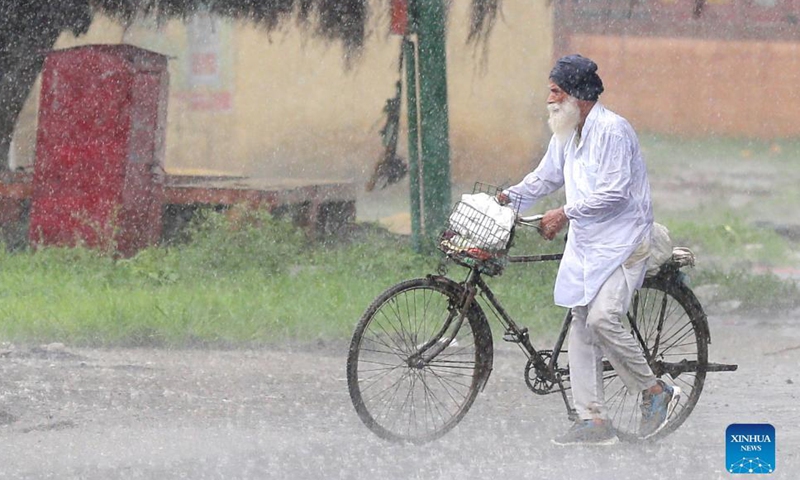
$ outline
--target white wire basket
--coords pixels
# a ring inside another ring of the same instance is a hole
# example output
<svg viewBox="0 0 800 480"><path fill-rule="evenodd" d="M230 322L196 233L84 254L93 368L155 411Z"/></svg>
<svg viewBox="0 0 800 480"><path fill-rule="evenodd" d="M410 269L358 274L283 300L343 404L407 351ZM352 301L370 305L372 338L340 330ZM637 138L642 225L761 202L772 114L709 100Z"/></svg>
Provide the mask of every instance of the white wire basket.
<svg viewBox="0 0 800 480"><path fill-rule="evenodd" d="M472 195L463 195L461 200L454 205L446 225L439 238L438 247L449 257L462 265L486 267L483 271L493 274L500 273L505 264L505 258L511 243L517 212L513 206L500 204L497 200L497 195L502 189L487 184L477 183Z"/></svg>

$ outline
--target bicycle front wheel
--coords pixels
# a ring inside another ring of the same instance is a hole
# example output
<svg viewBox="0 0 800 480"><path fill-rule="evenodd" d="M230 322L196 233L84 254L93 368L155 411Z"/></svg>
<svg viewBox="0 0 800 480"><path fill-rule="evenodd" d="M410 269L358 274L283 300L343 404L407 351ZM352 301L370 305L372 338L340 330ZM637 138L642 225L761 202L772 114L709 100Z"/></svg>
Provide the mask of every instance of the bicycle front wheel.
<svg viewBox="0 0 800 480"><path fill-rule="evenodd" d="M347 378L351 399L359 417L368 428L383 439L400 442L423 443L439 438L455 426L467 412L490 373L493 355L491 334L486 318L478 305L474 302L457 331L453 331L459 315L458 304L463 295L463 287L439 276L403 282L385 291L368 308L357 325L350 346L347 364ZM421 347L433 340L448 345L437 356L422 363L413 360ZM452 325L442 334L443 326L449 320Z"/></svg>
<svg viewBox="0 0 800 480"><path fill-rule="evenodd" d="M664 437L679 427L687 418L695 406L702 391L708 363L708 329L706 317L701 306L690 289L680 282L660 277L646 278L642 288L634 295L625 325L641 346L655 375L668 384L680 386L681 399L670 416L667 424L654 438ZM629 392L615 372L611 370L604 373L604 388L608 413L619 435L623 440L634 441L641 439L640 430L641 413L639 406L642 401L641 392Z"/></svg>

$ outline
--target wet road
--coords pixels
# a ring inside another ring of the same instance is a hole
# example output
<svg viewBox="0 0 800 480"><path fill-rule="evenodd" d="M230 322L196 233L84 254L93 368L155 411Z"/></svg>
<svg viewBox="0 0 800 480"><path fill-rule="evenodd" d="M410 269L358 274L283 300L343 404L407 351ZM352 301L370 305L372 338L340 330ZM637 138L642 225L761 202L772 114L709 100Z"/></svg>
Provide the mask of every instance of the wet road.
<svg viewBox="0 0 800 480"><path fill-rule="evenodd" d="M51 349L7 348L0 357L0 463L0 478L161 479L177 478L354 479L648 479L652 478L709 479L747 478L726 473L724 431L730 423L770 423L776 427L777 464L775 473L755 478L794 479L800 466L800 312L779 317L743 318L710 317L713 342L710 349L711 361L740 364L739 372L710 374L700 402L684 426L660 443L644 445L622 444L610 447L556 447L549 440L569 426L559 396L538 397L528 392L522 377L523 356L506 345L496 355L493 377L463 422L441 440L421 447L386 443L369 432L356 417L347 394L344 345L260 350L207 351Z"/></svg>

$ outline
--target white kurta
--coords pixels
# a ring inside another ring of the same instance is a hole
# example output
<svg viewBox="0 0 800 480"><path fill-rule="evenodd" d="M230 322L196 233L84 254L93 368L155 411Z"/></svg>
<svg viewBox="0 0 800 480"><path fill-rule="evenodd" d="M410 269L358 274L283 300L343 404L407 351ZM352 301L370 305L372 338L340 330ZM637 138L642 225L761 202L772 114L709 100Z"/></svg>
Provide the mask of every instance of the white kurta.
<svg viewBox="0 0 800 480"><path fill-rule="evenodd" d="M596 103L586 118L578 144L574 135L563 146L554 135L546 153L538 167L518 184L506 190L512 200L523 211L530 207L539 199L563 186L566 194L565 212L570 221L567 242L556 281L554 295L556 304L565 307L585 306L589 303L612 272L623 263L644 240L649 240L653 219L650 189L645 166L634 130L625 119Z"/></svg>

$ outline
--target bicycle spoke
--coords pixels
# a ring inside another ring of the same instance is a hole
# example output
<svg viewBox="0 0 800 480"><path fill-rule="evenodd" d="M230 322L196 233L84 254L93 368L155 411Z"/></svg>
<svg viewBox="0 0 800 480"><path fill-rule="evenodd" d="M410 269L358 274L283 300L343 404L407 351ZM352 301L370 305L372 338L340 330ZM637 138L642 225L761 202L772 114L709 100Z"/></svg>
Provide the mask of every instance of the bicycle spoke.
<svg viewBox="0 0 800 480"><path fill-rule="evenodd" d="M397 382L380 393L380 397L376 396L372 398L374 399L383 398L383 393L389 394L388 392L392 391L389 397L389 401L384 403L383 407L378 413L376 420L383 418L385 419L388 412L392 412L392 406L394 405L395 399L400 388L404 380L406 380L408 376L408 373L404 373L404 374Z"/></svg>
<svg viewBox="0 0 800 480"><path fill-rule="evenodd" d="M362 390L365 392L373 386L378 384L380 380L385 378L392 373L396 371L403 366L396 366L395 368L389 369L385 369L385 372L382 374L369 376L364 378L365 386ZM369 371L366 372L369 373Z"/></svg>
<svg viewBox="0 0 800 480"><path fill-rule="evenodd" d="M400 406L397 410L399 413L395 417L391 424L390 424L389 428L393 428L398 420L402 417L404 411L409 399L413 394L417 379L415 374L410 371L412 373L409 375L410 379L411 385L408 390L402 404Z"/></svg>
<svg viewBox="0 0 800 480"><path fill-rule="evenodd" d="M365 403L369 403L373 400L382 399L393 389L397 390L399 388L398 386L408 374L408 371L403 371L400 377L396 380L388 385L383 387L383 389L378 391L371 396L364 399ZM378 382L374 382L363 390L366 391L370 387L374 385L378 385Z"/></svg>
<svg viewBox="0 0 800 480"><path fill-rule="evenodd" d="M439 400L438 396L432 391L426 382L422 382L423 388L428 394L427 396L431 401L440 417L444 418L444 415L441 414L442 409L447 410L443 401ZM424 376L424 373L420 374Z"/></svg>
<svg viewBox="0 0 800 480"><path fill-rule="evenodd" d="M390 323L391 326L394 331L394 335L388 331L387 331L382 322L376 321L377 326L380 327L381 331L385 334L388 339L392 340L395 348L385 343L383 344L391 350L398 352L398 356L402 356L407 355L407 352L399 345L395 339L402 339L402 335L397 330L394 324L394 322ZM382 310L381 313L388 321L390 321L386 314Z"/></svg>
<svg viewBox="0 0 800 480"><path fill-rule="evenodd" d="M405 347L411 347L414 345L412 339L408 338L408 333L406 329L406 323L403 319L407 316L402 316L399 303L395 300L389 304L392 312L395 313L397 321L395 325L396 325L396 330L398 334L400 339L403 340ZM412 352L411 348L407 349L409 350L404 350L408 353Z"/></svg>
<svg viewBox="0 0 800 480"><path fill-rule="evenodd" d="M377 339L380 337L374 337L366 338L364 339L379 345L383 345L387 350L384 351L367 349L362 349L362 351L380 353L388 354L392 354L396 356L402 360L404 360L405 354L399 347L390 345L384 341Z"/></svg>
<svg viewBox="0 0 800 480"><path fill-rule="evenodd" d="M616 428L621 428L622 420L625 416L625 407L627 394L627 390L620 380L618 380L619 385L611 396L606 399L606 407L612 406L609 410L609 417L615 421Z"/></svg>
<svg viewBox="0 0 800 480"><path fill-rule="evenodd" d="M469 378L470 380L472 376L460 375L455 375L451 374L443 375L438 373L430 369L426 369L427 373L431 374L441 383L447 381L451 385L458 385L467 389L471 386L471 382L469 383L461 383L456 381L456 379Z"/></svg>

